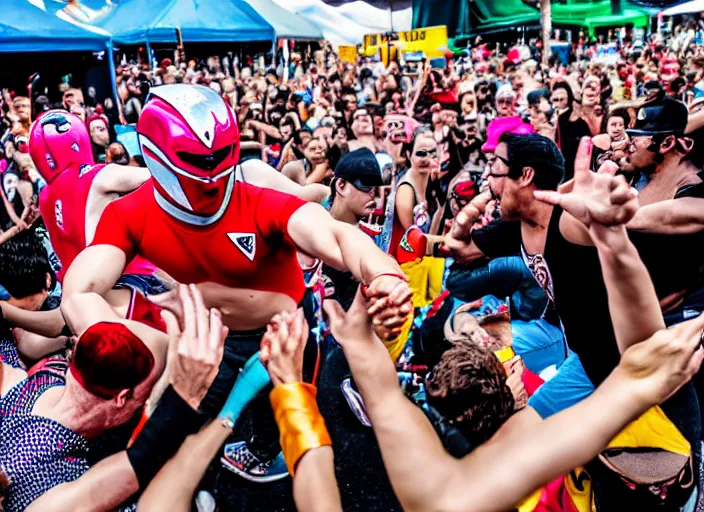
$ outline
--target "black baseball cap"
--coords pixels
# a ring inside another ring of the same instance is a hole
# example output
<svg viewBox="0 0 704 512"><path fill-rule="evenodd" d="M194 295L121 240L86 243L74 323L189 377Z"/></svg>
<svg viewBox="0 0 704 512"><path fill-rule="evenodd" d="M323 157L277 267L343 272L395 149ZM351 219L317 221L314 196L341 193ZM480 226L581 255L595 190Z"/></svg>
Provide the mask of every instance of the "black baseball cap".
<svg viewBox="0 0 704 512"><path fill-rule="evenodd" d="M354 151L348 152L341 157L335 169L334 177L342 179L353 184L357 184L366 187L376 187L384 185L379 164L373 152L367 148L361 148Z"/></svg>
<svg viewBox="0 0 704 512"><path fill-rule="evenodd" d="M682 135L687 125L688 117L688 111L686 106L681 102L666 97L662 101L646 104L639 109L636 118L635 128L626 130L628 136L646 136L662 134L671 135L669 134Z"/></svg>

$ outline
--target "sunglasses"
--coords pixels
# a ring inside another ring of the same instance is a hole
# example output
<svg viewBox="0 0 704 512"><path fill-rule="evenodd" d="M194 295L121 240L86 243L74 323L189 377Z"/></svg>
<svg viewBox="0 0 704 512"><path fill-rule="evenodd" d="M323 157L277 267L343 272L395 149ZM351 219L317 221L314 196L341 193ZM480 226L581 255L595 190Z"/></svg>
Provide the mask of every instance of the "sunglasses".
<svg viewBox="0 0 704 512"><path fill-rule="evenodd" d="M363 184L359 179L351 182L350 182L354 187L355 188L361 192L365 193L369 193L378 189L378 185L367 185Z"/></svg>
<svg viewBox="0 0 704 512"><path fill-rule="evenodd" d="M431 150L419 149L421 150L417 150L414 154L414 156L422 158L430 156L436 156L437 154L437 149L429 149Z"/></svg>
<svg viewBox="0 0 704 512"><path fill-rule="evenodd" d="M513 105L513 100L507 99L500 99L496 101L498 105L509 105L507 106Z"/></svg>

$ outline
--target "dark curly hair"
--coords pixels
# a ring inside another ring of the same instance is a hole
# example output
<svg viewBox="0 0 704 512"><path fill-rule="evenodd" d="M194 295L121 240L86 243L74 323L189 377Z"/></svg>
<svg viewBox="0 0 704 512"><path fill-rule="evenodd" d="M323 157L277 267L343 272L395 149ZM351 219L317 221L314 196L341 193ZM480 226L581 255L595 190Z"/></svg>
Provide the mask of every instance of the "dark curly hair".
<svg viewBox="0 0 704 512"><path fill-rule="evenodd" d="M504 369L495 354L485 347L469 342L461 342L445 352L426 381L427 402L450 423L455 426L470 443L477 446L487 441L513 413L515 403L511 392L506 383L507 377Z"/></svg>
<svg viewBox="0 0 704 512"><path fill-rule="evenodd" d="M47 274L54 280L54 274L49 262L47 253L42 243L33 231L23 231L11 238L0 246L0 283L13 298L21 299L47 290Z"/></svg>

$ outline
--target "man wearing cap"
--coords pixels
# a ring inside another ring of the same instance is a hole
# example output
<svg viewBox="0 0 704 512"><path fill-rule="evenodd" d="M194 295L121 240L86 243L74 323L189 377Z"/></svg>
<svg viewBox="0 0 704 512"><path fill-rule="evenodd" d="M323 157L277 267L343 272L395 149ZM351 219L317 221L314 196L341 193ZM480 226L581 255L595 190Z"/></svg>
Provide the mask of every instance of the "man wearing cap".
<svg viewBox="0 0 704 512"><path fill-rule="evenodd" d="M660 102L648 104L639 110L634 128L627 131L631 141L626 162L642 174L645 182L639 193L640 208L628 226L631 238L651 273L668 323L676 323L704 310L704 298L697 298L701 293L699 276L703 258L699 249L704 246L704 184L698 174L700 169L687 158L693 146L693 140L684 136L688 118L687 108L680 101L665 99ZM583 230L578 236L574 221L568 220L563 224L565 235L581 244L587 245Z"/></svg>
<svg viewBox="0 0 704 512"><path fill-rule="evenodd" d="M372 151L367 148L361 148L345 154L340 160L335 170L331 185L330 205L329 210L331 215L335 220L356 226L362 220L372 214L376 207L376 200L378 189L383 183L379 164ZM350 272L343 272L324 264L323 269L324 274L329 277L335 288L334 298L342 305L345 310L351 305L359 285Z"/></svg>

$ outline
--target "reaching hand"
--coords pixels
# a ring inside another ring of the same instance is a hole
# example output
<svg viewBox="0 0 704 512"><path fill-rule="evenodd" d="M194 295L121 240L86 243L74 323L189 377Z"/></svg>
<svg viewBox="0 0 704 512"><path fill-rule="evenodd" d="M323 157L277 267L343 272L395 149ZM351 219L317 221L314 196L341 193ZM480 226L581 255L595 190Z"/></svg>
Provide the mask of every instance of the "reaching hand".
<svg viewBox="0 0 704 512"><path fill-rule="evenodd" d="M613 162L607 160L595 174L589 170L591 159L592 143L591 139L585 137L580 144L575 162L575 177L571 191L556 192L552 191L537 191L533 193L538 200L560 206L568 213L588 227L593 223L605 226L613 226L626 224L635 214L638 208L637 192L630 187L623 176L614 176L619 167Z"/></svg>
<svg viewBox="0 0 704 512"><path fill-rule="evenodd" d="M323 303L324 310L328 317L328 323L330 330L338 344L344 348L353 344L377 340L367 308L367 305L360 288L359 289L351 306L346 313L338 302L333 300L325 300Z"/></svg>
<svg viewBox="0 0 704 512"><path fill-rule="evenodd" d="M476 221L486 210L488 204L492 199L491 191L487 190L475 196L456 216L451 228L450 233L451 237L460 241L467 241L470 237L471 232L473 225Z"/></svg>
<svg viewBox="0 0 704 512"><path fill-rule="evenodd" d="M410 299L411 295L411 290L407 282L393 275L383 275L374 279L366 289L365 294L370 303L368 314L372 316L374 324L389 331L387 338L392 339L397 335L411 313L413 309Z"/></svg>
<svg viewBox="0 0 704 512"><path fill-rule="evenodd" d="M303 381L302 372L304 351L308 337L309 329L301 308L295 314L284 312L273 317L261 342L260 355L260 360L269 373L272 382L275 386Z"/></svg>
<svg viewBox="0 0 704 512"><path fill-rule="evenodd" d="M224 349L224 343L228 330L223 326L220 312L214 309L208 310L205 306L201 295L195 285L180 285L178 293L183 313L182 329L172 313L163 310L162 315L167 327L167 332L171 339L168 356L169 376L172 387L194 410L198 410L202 401L215 378L218 372Z"/></svg>
<svg viewBox="0 0 704 512"><path fill-rule="evenodd" d="M153 295L148 295L147 299L156 305L172 314L175 318L182 329L183 327L183 321L184 313L182 303L180 297L180 284L177 287L166 292Z"/></svg>
<svg viewBox="0 0 704 512"><path fill-rule="evenodd" d="M632 346L624 352L617 370L623 372L636 382L638 390L635 395L644 400L645 404L656 405L661 403L672 395L689 380L698 371L704 357L704 350L702 343L704 324L704 314L696 318L657 332L647 340Z"/></svg>

